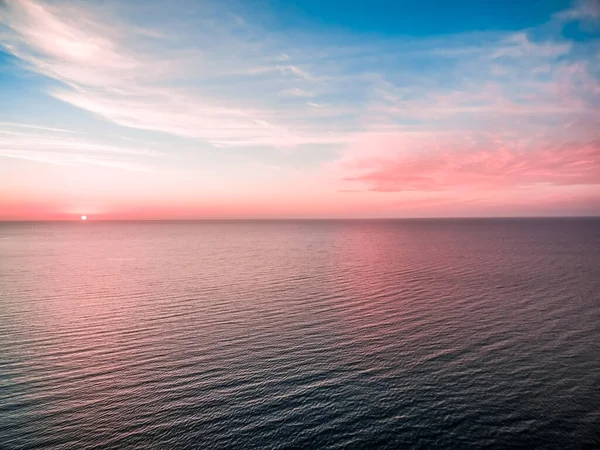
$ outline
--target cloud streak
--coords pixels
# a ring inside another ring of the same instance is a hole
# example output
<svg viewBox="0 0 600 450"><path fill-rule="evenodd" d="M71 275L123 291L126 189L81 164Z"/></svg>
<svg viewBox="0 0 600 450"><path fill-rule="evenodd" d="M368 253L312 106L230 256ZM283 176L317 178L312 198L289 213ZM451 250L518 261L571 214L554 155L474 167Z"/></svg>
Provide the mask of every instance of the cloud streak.
<svg viewBox="0 0 600 450"><path fill-rule="evenodd" d="M14 129L0 128L0 157L31 161L56 165L77 167L98 166L134 171L151 171L149 163L153 159L165 156L158 151L101 144L65 135L63 130L56 132L52 129L40 127L34 127L34 129L45 133L33 133L27 127L25 131L14 131Z"/></svg>
<svg viewBox="0 0 600 450"><path fill-rule="evenodd" d="M427 151L412 153L395 150L396 157L376 158L365 158L346 163L348 169L359 174L346 177L347 181L356 182L370 190L382 192L469 190L473 192L519 187L523 188L544 185L600 185L600 139L592 142L515 146L512 142L505 146L500 142L489 142L482 148L480 143L471 143L457 148L434 146ZM386 145L394 145L389 140Z"/></svg>

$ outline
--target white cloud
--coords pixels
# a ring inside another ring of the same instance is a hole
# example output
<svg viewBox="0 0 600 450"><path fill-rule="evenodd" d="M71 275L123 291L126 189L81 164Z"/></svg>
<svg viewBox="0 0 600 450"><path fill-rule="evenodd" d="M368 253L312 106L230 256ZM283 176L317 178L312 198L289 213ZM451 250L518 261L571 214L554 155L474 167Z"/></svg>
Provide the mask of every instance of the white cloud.
<svg viewBox="0 0 600 450"><path fill-rule="evenodd" d="M290 90L281 91L281 95L285 96L304 97L308 97L310 98L315 97L315 93L313 92L308 91L295 87L296 88L288 89Z"/></svg>
<svg viewBox="0 0 600 450"><path fill-rule="evenodd" d="M79 133L76 131L63 129L59 128L49 127L42 126L22 123L6 122L0 122L0 127L17 128L23 128L47 131L76 134Z"/></svg>
<svg viewBox="0 0 600 450"><path fill-rule="evenodd" d="M147 171L151 170L149 162L155 158L164 157L163 153L142 148L116 146L87 141L78 137L72 137L61 130L54 130L50 128L41 127L27 127L25 131L14 131L13 127L0 128L0 157L12 158L65 166L100 166L137 171ZM28 130L32 128L38 132Z"/></svg>

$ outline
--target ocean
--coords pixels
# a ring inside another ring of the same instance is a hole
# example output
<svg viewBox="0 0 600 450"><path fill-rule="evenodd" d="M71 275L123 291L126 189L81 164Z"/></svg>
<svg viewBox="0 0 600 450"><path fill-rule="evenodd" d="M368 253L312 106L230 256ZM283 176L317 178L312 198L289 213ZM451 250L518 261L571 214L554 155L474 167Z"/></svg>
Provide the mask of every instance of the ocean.
<svg viewBox="0 0 600 450"><path fill-rule="evenodd" d="M0 223L0 449L158 448L243 449L313 448L318 449L422 448L427 449L532 448L555 449L600 448L600 219L500 219L320 221L92 222Z"/></svg>

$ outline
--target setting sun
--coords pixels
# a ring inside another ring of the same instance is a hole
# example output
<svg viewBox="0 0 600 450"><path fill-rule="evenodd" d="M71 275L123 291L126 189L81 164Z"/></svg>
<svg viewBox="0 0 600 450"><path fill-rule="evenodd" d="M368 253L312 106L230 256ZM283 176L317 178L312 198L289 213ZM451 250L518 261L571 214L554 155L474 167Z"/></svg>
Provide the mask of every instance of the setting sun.
<svg viewBox="0 0 600 450"><path fill-rule="evenodd" d="M81 219L82 221L86 221L87 220L87 216L83 215L82 214Z"/></svg>

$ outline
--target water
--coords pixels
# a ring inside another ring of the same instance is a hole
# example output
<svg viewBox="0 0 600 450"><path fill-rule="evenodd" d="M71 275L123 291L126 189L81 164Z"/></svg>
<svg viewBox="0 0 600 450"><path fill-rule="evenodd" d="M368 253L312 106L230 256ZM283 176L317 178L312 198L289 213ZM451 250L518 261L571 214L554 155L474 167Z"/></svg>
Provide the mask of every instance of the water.
<svg viewBox="0 0 600 450"><path fill-rule="evenodd" d="M600 219L547 219L539 220L348 221L121 223L0 223L0 449L39 448L399 448L591 448L600 446Z"/></svg>

